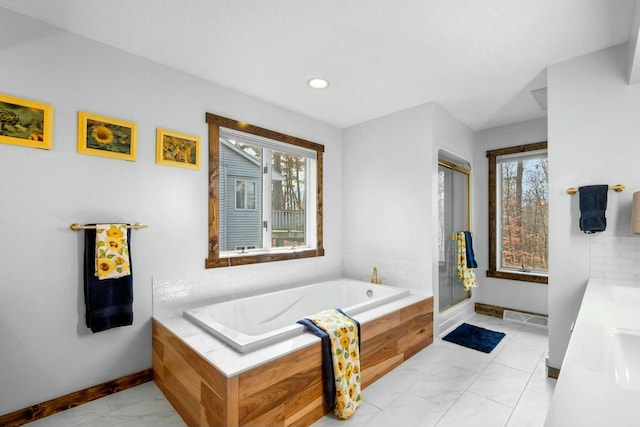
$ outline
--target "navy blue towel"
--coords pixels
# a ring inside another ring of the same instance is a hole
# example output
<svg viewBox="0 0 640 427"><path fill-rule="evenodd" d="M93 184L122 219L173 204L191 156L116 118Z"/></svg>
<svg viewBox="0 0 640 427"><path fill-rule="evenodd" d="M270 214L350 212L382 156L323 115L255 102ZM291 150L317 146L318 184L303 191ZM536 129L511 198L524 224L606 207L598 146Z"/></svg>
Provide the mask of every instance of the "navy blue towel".
<svg viewBox="0 0 640 427"><path fill-rule="evenodd" d="M606 219L605 214L607 203L608 185L594 185L579 187L580 222L579 222L580 230L587 234L605 231L606 227Z"/></svg>
<svg viewBox="0 0 640 427"><path fill-rule="evenodd" d="M333 409L335 400L335 378L332 363L326 363L327 360L332 361L331 343L328 333L327 333L318 327L311 321L305 318L297 321L297 323L304 325L315 335L321 339L323 388L325 401L329 407Z"/></svg>
<svg viewBox="0 0 640 427"><path fill-rule="evenodd" d="M467 268L477 268L477 264L474 253L472 240L471 233L468 231L464 231L466 243L466 254Z"/></svg>
<svg viewBox="0 0 640 427"><path fill-rule="evenodd" d="M333 409L335 401L335 379L333 367L333 363L331 346L331 342L328 333L316 326L311 320L304 318L305 319L298 320L297 323L304 325L315 335L321 339L322 363L323 388L325 401L329 407ZM359 322L355 319L347 315L340 309L335 310L352 320L356 323L358 330L358 347L360 351L361 337L360 339L361 329Z"/></svg>
<svg viewBox="0 0 640 427"><path fill-rule="evenodd" d="M114 279L99 280L95 275L95 261L96 229L85 229L84 269L84 284L86 315L86 324L94 333L117 327L131 325L133 321L133 293L132 278L133 270L131 266L131 254L129 258L131 275ZM130 249L130 234L131 229L127 229L127 243Z"/></svg>

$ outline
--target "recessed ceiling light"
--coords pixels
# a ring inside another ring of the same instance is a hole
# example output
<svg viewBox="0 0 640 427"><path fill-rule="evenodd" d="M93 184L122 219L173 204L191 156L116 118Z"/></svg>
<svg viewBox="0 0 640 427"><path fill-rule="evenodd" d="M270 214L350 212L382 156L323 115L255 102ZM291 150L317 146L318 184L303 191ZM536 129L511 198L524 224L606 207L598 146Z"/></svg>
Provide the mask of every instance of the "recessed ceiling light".
<svg viewBox="0 0 640 427"><path fill-rule="evenodd" d="M308 81L308 84L311 88L316 89L324 89L328 87L329 83L327 80L320 78L313 78Z"/></svg>

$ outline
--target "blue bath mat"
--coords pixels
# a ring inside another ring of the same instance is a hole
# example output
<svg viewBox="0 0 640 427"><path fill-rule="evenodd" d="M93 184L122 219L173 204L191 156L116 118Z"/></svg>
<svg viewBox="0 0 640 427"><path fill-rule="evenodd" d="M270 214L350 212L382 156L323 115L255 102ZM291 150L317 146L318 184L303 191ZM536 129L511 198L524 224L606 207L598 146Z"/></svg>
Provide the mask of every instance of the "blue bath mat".
<svg viewBox="0 0 640 427"><path fill-rule="evenodd" d="M447 341L476 350L486 353L490 353L499 343L504 338L505 333L493 331L465 323L464 323L442 338Z"/></svg>

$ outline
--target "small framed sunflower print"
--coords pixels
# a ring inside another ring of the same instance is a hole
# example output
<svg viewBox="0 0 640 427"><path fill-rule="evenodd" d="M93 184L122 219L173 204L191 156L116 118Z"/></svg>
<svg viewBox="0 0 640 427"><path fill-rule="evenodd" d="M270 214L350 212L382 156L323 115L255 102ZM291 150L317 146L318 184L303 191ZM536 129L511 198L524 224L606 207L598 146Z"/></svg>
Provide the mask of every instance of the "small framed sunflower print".
<svg viewBox="0 0 640 427"><path fill-rule="evenodd" d="M53 127L53 108L51 105L3 94L0 94L0 143L17 145L43 149L51 149L53 141L52 133Z"/></svg>
<svg viewBox="0 0 640 427"><path fill-rule="evenodd" d="M200 169L200 137L158 128L156 136L156 163L159 164L194 169Z"/></svg>
<svg viewBox="0 0 640 427"><path fill-rule="evenodd" d="M78 118L78 140L77 151L79 153L132 161L136 161L136 141L137 127L135 123L80 111Z"/></svg>

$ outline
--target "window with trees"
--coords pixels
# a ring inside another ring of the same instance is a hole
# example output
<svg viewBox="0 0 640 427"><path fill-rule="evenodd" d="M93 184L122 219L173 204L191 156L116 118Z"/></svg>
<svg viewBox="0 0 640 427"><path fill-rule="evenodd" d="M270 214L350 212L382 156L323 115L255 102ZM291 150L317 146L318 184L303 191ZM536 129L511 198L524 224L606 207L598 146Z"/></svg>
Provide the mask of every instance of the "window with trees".
<svg viewBox="0 0 640 427"><path fill-rule="evenodd" d="M535 143L487 151L489 167L489 268L486 275L493 277L548 284L548 173L547 142Z"/></svg>
<svg viewBox="0 0 640 427"><path fill-rule="evenodd" d="M324 255L322 236L322 158L324 147L316 143L208 113L206 117L209 125L209 255L205 263L206 268L220 267L319 256Z"/></svg>

